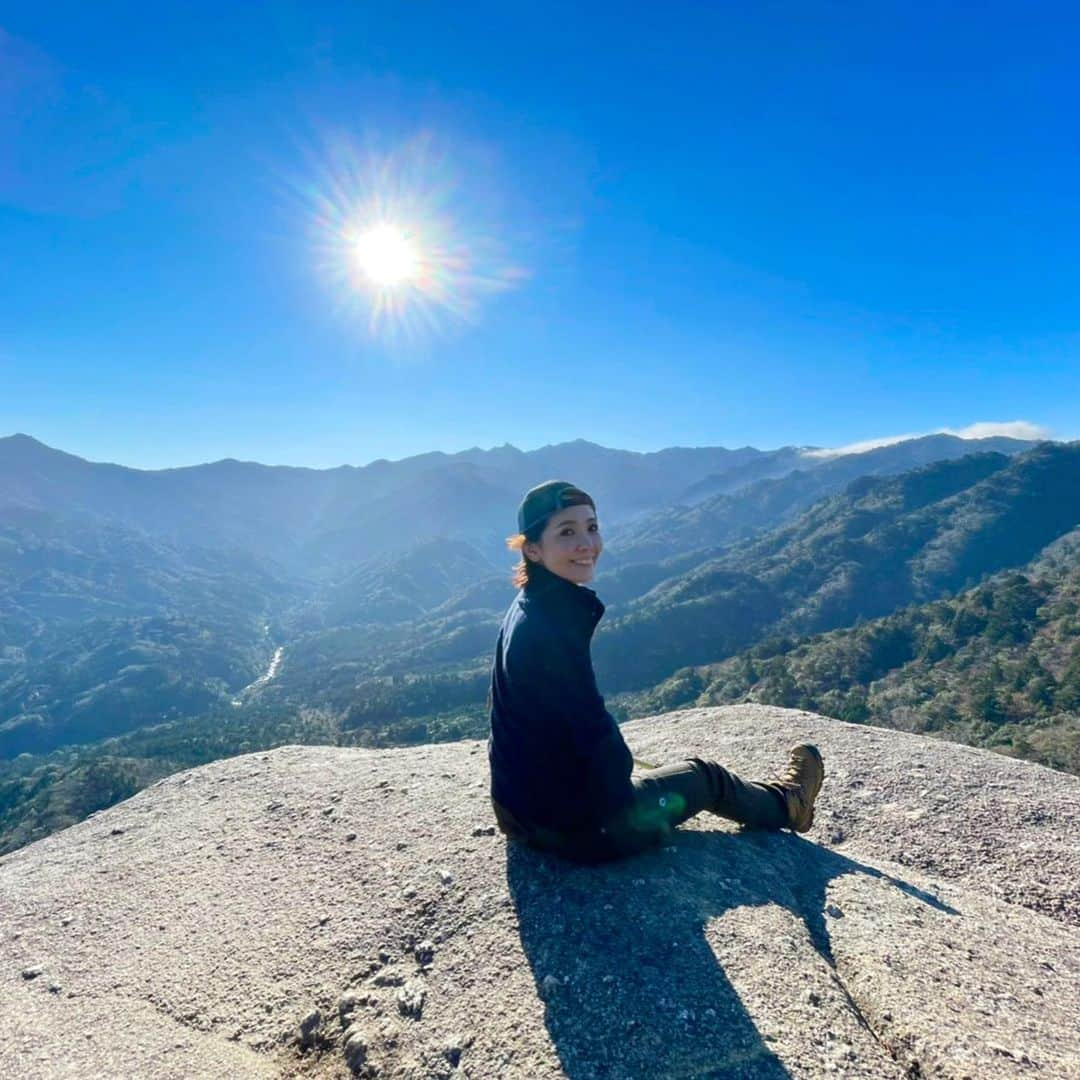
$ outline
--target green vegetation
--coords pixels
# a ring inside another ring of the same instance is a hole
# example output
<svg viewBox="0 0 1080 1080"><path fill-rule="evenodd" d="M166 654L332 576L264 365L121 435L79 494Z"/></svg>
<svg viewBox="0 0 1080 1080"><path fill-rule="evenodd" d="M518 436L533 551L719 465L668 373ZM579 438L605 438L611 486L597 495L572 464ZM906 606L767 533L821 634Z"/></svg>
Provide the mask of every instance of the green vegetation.
<svg viewBox="0 0 1080 1080"><path fill-rule="evenodd" d="M620 702L630 715L645 715L683 706L751 701L807 709L854 723L869 723L915 732L930 733L1007 753L1080 774L1080 535L1059 542L1023 573L1007 572L953 598L916 606L846 629L797 639L773 637L724 662L681 671L648 692L624 696Z"/></svg>

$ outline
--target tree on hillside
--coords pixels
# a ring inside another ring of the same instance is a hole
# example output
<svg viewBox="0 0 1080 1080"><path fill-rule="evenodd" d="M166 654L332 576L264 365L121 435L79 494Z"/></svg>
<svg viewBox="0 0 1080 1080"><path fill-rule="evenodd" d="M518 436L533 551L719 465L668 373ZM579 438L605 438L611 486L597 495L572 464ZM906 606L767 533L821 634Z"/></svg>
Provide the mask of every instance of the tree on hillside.
<svg viewBox="0 0 1080 1080"><path fill-rule="evenodd" d="M72 798L72 812L79 818L109 807L135 794L140 788L136 768L131 762L104 757L91 762L75 779L76 785Z"/></svg>
<svg viewBox="0 0 1080 1080"><path fill-rule="evenodd" d="M1055 706L1065 712L1080 712L1080 641L1072 648L1071 661L1063 673L1055 695Z"/></svg>
<svg viewBox="0 0 1080 1080"><path fill-rule="evenodd" d="M994 644L1018 644L1027 640L1030 636L1038 609L1044 598L1044 591L1035 587L1025 576L1017 574L1008 577L990 596L991 610L986 623L985 636Z"/></svg>

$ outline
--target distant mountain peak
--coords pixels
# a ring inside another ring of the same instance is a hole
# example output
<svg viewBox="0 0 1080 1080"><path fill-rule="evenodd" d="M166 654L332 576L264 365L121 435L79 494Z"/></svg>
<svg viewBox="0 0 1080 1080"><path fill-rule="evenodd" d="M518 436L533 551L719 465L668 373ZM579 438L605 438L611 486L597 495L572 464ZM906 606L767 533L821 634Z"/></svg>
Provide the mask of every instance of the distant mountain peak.
<svg viewBox="0 0 1080 1080"><path fill-rule="evenodd" d="M68 461L85 463L85 459L73 454L52 447L27 434L19 432L6 437L0 437L0 453L7 451L16 455L21 458L33 456L55 460L63 459Z"/></svg>
<svg viewBox="0 0 1080 1080"><path fill-rule="evenodd" d="M52 448L31 436L21 432L17 432L8 436L0 437L0 445L5 444L13 446L21 446L37 448L43 450L51 450Z"/></svg>

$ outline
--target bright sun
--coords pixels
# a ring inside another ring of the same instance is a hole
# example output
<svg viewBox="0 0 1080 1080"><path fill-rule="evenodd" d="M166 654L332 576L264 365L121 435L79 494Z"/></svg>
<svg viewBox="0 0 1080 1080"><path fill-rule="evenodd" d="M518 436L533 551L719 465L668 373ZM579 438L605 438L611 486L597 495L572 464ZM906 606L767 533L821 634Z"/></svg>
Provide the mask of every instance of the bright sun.
<svg viewBox="0 0 1080 1080"><path fill-rule="evenodd" d="M472 322L489 295L516 287L524 278L523 270L506 262L503 225L491 218L486 181L476 191L452 165L455 149L436 136L425 132L385 154L334 140L314 178L299 177L298 192L309 207L319 269L334 292L335 305L342 314L364 317L370 334L391 342L419 342L463 322Z"/></svg>
<svg viewBox="0 0 1080 1080"><path fill-rule="evenodd" d="M366 230L357 236L354 243L354 255L359 269L376 287L387 289L402 286L416 279L420 272L421 262L419 251L407 233L397 226L389 223L381 223Z"/></svg>

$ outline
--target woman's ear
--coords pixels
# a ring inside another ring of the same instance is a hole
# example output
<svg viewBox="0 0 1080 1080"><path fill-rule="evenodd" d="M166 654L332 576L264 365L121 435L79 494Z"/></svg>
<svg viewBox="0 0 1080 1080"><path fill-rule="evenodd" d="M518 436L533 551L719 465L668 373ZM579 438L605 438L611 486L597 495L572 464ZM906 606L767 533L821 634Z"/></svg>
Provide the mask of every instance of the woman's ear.
<svg viewBox="0 0 1080 1080"><path fill-rule="evenodd" d="M523 545L522 550L523 555L530 561L534 563L541 563L541 555L539 547L535 542L528 542Z"/></svg>

